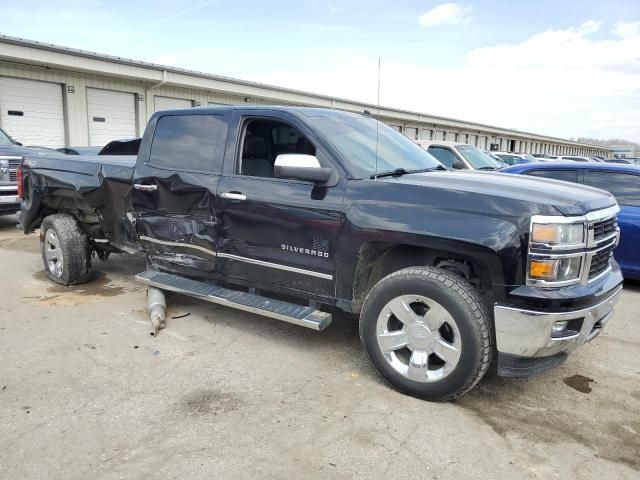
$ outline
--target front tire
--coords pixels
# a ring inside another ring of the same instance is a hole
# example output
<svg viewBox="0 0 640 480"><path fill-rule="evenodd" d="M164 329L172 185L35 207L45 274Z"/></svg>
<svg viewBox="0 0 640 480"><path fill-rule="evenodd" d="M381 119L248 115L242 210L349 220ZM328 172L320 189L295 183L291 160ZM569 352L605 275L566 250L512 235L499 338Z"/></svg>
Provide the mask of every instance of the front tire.
<svg viewBox="0 0 640 480"><path fill-rule="evenodd" d="M402 392L417 397L435 401L452 400L462 395L475 386L485 374L491 362L493 345L490 331L491 319L477 291L465 280L452 273L433 267L409 267L391 274L380 281L371 289L364 302L360 317L360 335L362 344L372 364L387 383Z"/></svg>
<svg viewBox="0 0 640 480"><path fill-rule="evenodd" d="M45 270L49 279L64 286L86 283L91 277L91 246L87 237L81 229L74 217L66 214L55 214L46 217L43 221L40 230L40 240L41 252Z"/></svg>

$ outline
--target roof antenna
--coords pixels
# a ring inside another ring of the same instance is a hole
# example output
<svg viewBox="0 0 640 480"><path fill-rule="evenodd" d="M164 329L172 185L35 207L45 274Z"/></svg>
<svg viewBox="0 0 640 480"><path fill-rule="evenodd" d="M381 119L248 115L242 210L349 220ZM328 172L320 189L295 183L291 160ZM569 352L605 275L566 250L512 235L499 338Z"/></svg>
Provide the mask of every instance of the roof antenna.
<svg viewBox="0 0 640 480"><path fill-rule="evenodd" d="M379 121L380 111L380 88L381 66L381 61L379 57L378 62L378 67L377 90L377 104L376 127L376 140L375 163L374 180L377 180L378 170L378 155L379 133L379 125L380 119Z"/></svg>

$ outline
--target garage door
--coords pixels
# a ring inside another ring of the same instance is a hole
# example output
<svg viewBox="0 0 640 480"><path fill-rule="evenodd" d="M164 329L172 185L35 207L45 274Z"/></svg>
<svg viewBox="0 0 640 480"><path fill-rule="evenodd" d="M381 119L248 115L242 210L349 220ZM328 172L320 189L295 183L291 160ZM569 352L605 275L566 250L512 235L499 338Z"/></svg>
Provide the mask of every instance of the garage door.
<svg viewBox="0 0 640 480"><path fill-rule="evenodd" d="M3 77L0 81L0 126L15 139L25 145L33 146L60 147L65 145L64 121L62 91L62 86L59 84Z"/></svg>
<svg viewBox="0 0 640 480"><path fill-rule="evenodd" d="M406 127L404 132L407 137L413 140L416 140L418 137L418 129L413 127Z"/></svg>
<svg viewBox="0 0 640 480"><path fill-rule="evenodd" d="M135 94L105 90L87 88L87 100L89 131L89 142L91 146L103 146L113 140L137 137L136 129Z"/></svg>
<svg viewBox="0 0 640 480"><path fill-rule="evenodd" d="M167 110L171 109L190 108L193 106L191 100L174 98L169 97L155 96L154 99L154 105L155 111Z"/></svg>

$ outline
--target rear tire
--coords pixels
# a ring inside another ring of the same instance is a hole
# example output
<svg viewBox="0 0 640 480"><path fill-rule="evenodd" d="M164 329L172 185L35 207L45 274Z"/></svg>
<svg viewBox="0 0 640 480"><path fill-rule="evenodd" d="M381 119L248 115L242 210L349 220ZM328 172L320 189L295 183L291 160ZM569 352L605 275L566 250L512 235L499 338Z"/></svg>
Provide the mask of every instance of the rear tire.
<svg viewBox="0 0 640 480"><path fill-rule="evenodd" d="M365 299L360 317L360 335L362 344L371 362L386 382L398 390L409 395L434 401L452 400L462 395L475 386L487 371L491 362L493 349L491 330L491 318L479 294L467 281L452 273L433 267L410 267L396 272L384 278L373 287Z"/></svg>
<svg viewBox="0 0 640 480"><path fill-rule="evenodd" d="M67 214L55 214L46 217L43 221L40 230L40 240L41 252L45 270L49 279L59 284L67 286L85 283L91 278L91 257L92 249L87 237L80 227L75 218Z"/></svg>

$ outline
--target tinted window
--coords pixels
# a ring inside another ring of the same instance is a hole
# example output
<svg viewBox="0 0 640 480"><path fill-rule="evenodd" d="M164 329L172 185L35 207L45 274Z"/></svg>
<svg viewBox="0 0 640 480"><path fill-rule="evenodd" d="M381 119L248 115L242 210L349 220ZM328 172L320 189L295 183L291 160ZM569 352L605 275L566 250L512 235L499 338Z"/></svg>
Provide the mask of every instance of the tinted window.
<svg viewBox="0 0 640 480"><path fill-rule="evenodd" d="M376 172L386 172L401 168L408 170L436 168L440 164L436 159L408 138L381 122L377 123L374 118L365 115L333 112L329 114L313 112L307 115L307 121L319 134L329 140L332 147L336 148L355 171L357 175L370 176Z"/></svg>
<svg viewBox="0 0 640 480"><path fill-rule="evenodd" d="M439 160L443 164L448 168L453 168L453 163L457 158L453 152L447 148L430 146L428 149L428 152Z"/></svg>
<svg viewBox="0 0 640 480"><path fill-rule="evenodd" d="M589 171L586 184L609 191L616 199L620 205L633 206L640 206L640 176L631 174L601 171Z"/></svg>
<svg viewBox="0 0 640 480"><path fill-rule="evenodd" d="M155 166L181 170L193 170L219 173L221 169L227 132L227 125L221 115L184 115L180 116L163 116L158 120L155 130L150 153L150 163Z"/></svg>
<svg viewBox="0 0 640 480"><path fill-rule="evenodd" d="M298 130L291 126L283 124L272 128L272 140L275 154L286 153L304 153L296 151L296 146L303 141L299 140L304 137Z"/></svg>
<svg viewBox="0 0 640 480"><path fill-rule="evenodd" d="M554 179L577 183L578 179L577 170L535 170L527 172L527 175Z"/></svg>

